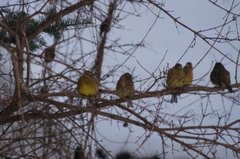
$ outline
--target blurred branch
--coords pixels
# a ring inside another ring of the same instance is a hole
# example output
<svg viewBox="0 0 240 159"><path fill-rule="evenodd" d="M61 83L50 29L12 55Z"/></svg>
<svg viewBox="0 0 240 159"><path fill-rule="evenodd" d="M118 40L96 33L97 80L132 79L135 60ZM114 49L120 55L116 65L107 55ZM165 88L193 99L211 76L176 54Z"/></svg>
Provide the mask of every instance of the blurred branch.
<svg viewBox="0 0 240 159"><path fill-rule="evenodd" d="M202 32L200 31L196 31L190 27L179 20L179 18L174 17L170 12L166 10L160 5L159 5L155 2L151 0L147 0L150 4L154 5L154 6L162 11L168 16L176 23L180 25L190 31L196 36L203 40L205 42L212 48L218 52L223 56L232 62L235 63L235 61L226 55L220 50L215 46L214 47L214 43L212 44L208 41L207 40L204 35L200 34ZM225 21L223 25L221 26L223 27L225 25L227 21ZM203 59L205 56L204 54ZM239 65L240 67L240 64L236 64ZM225 19L227 20L227 18ZM228 12L229 14L229 11ZM216 39L215 40L216 42Z"/></svg>
<svg viewBox="0 0 240 159"><path fill-rule="evenodd" d="M156 91L142 92L138 92L138 94L133 96L132 98L127 100L137 100L141 99L154 97L158 98L175 93L183 94L186 93L202 91L205 92L210 92L212 93L224 90L225 88L214 87L198 86L192 86L194 87L189 87L174 89L165 89ZM71 98L75 97L82 98L87 98L85 97L77 94L73 92L69 92L63 91L65 92L46 93L48 94L40 95L36 95L29 97L29 100L37 100L48 104L55 105L58 109L62 109L66 108L71 110L75 110L75 109L80 106L68 104L50 99L47 97L67 97ZM95 108L99 108L102 109L109 106L119 105L126 100L122 99L108 100L104 99L100 99L101 102L96 104L94 108L89 106L88 108L82 107L81 109L82 113L86 112L97 113L93 111L96 109ZM13 121L5 118L3 119L5 120L1 120L0 123L1 124L12 122ZM116 94L115 91L110 91L102 90L101 93L114 94ZM234 88L240 88L240 84L232 84L231 87ZM134 110L133 112L132 110L127 108L122 107L120 108L125 109L134 114ZM145 119L141 118L141 120L145 121ZM0 116L3 116L0 112ZM71 115L69 114L64 114L67 115ZM5 110L1 111L4 112L4 111ZM137 114L134 115L137 116Z"/></svg>
<svg viewBox="0 0 240 159"><path fill-rule="evenodd" d="M81 0L81 1L73 5L72 5L57 13L55 13L50 16L46 19L47 20L41 23L43 24L40 24L38 28L35 29L35 32L31 33L33 34L28 35L28 41L31 41L45 29L48 27L55 21L57 22L60 18L72 12L73 12L78 9L87 5L91 5L96 0Z"/></svg>
<svg viewBox="0 0 240 159"><path fill-rule="evenodd" d="M238 126L240 122L240 120L237 120L224 126L205 125L205 126L200 125L198 126L185 126L181 125L180 127L168 128L161 128L157 125L153 124L143 117L140 117L145 120L140 121L134 120L110 113L105 112L98 110L93 107L84 107L74 106L67 104L35 96L34 98L41 101L48 101L53 104L57 106L60 110L64 107L69 109L69 111L52 113L44 113L43 115L42 111L35 111L31 113L24 113L24 116L26 121L34 119L41 119L45 118L49 116L53 119L63 118L73 116L84 113L88 112L120 121L129 123L134 125L139 126L150 131L154 131L159 133L181 145L192 150L206 158L210 158L210 157L204 154L201 150L196 147L191 146L191 144L187 144L184 139L190 139L200 141L208 142L228 148L229 148L236 152L240 151L240 150L237 146L219 142L217 140L213 139L209 139L204 135L208 136L207 134L203 135L203 134L189 135L185 136L181 135L177 135L184 131L184 134L186 130L199 130L203 131L212 130L216 132L216 134L223 131L228 130L233 130L238 131L238 127L234 128L234 125ZM10 123L19 120L21 120L21 116L19 115L15 115L10 118ZM177 132L172 134L171 132ZM203 136L199 138L199 135ZM166 131L170 131L169 133Z"/></svg>
<svg viewBox="0 0 240 159"><path fill-rule="evenodd" d="M101 39L97 49L97 53L94 67L93 69L95 72L97 79L100 80L101 75L102 65L104 57L104 50L107 38L107 36L110 30L112 24L112 20L114 16L114 11L116 10L117 6L117 0L115 0L111 3L110 3L107 16L105 18L100 27L100 37Z"/></svg>

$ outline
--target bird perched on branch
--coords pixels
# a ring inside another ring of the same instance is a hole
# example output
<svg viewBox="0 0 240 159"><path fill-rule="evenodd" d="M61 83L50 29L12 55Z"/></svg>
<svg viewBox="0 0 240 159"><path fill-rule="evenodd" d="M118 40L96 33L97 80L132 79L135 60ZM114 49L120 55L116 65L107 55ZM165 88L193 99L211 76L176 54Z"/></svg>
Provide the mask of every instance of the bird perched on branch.
<svg viewBox="0 0 240 159"><path fill-rule="evenodd" d="M114 16L114 12L117 8L117 1L113 1L115 2L112 2L109 6L108 12L105 18L101 24L100 27L100 35L102 38L104 34L106 35L110 30L111 28L111 24Z"/></svg>
<svg viewBox="0 0 240 159"><path fill-rule="evenodd" d="M120 153L119 153L116 155L116 159L130 159L134 157L128 152L122 152Z"/></svg>
<svg viewBox="0 0 240 159"><path fill-rule="evenodd" d="M105 33L109 32L111 23L111 17L106 17L100 26L100 34L101 38L104 32Z"/></svg>
<svg viewBox="0 0 240 159"><path fill-rule="evenodd" d="M183 66L179 63L178 62L175 66L170 69L169 70L167 74L167 76L166 83L169 88L178 88L183 86L183 81L184 73L182 67ZM171 104L172 103L177 103L177 95L179 94L172 94Z"/></svg>
<svg viewBox="0 0 240 159"><path fill-rule="evenodd" d="M46 48L44 52L44 61L47 63L49 63L53 61L55 57L55 46L51 46L47 48Z"/></svg>
<svg viewBox="0 0 240 159"><path fill-rule="evenodd" d="M130 98L135 94L135 89L133 81L132 75L128 73L126 73L122 75L119 79L117 83L116 88L117 95L121 98L125 99ZM131 102L128 102L128 106L131 106L132 105Z"/></svg>
<svg viewBox="0 0 240 159"><path fill-rule="evenodd" d="M230 75L229 71L226 70L222 63L218 62L216 62L214 67L210 75L210 79L211 81L214 85L219 87L223 87L227 88L229 93L233 93L234 92L230 85L231 81L230 83Z"/></svg>
<svg viewBox="0 0 240 159"><path fill-rule="evenodd" d="M96 151L96 156L100 159L107 159L108 158L108 154L102 149L101 148L97 148Z"/></svg>
<svg viewBox="0 0 240 159"><path fill-rule="evenodd" d="M75 148L74 155L73 159L85 159L85 156L83 148L80 146L82 145L78 146Z"/></svg>
<svg viewBox="0 0 240 159"><path fill-rule="evenodd" d="M190 86L192 84L193 78L193 72L192 63L191 62L187 62L185 66L183 68L184 76L182 82L184 87L185 86Z"/></svg>
<svg viewBox="0 0 240 159"><path fill-rule="evenodd" d="M99 89L99 84L97 80L97 79L94 78L93 74L89 71L85 71L81 77L79 78L77 86L77 91L78 89L79 94L89 97L96 97L98 93Z"/></svg>

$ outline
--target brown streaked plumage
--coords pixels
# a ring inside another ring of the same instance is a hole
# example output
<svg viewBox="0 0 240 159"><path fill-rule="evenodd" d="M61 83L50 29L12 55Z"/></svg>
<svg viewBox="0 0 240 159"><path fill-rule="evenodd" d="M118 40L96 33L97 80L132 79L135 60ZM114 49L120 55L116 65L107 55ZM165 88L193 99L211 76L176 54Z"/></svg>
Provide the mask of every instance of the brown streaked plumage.
<svg viewBox="0 0 240 159"><path fill-rule="evenodd" d="M44 61L47 63L49 63L53 61L55 57L55 47L51 46L51 47L46 48L44 52Z"/></svg>
<svg viewBox="0 0 240 159"><path fill-rule="evenodd" d="M135 89L133 81L132 75L128 73L126 73L122 75L119 79L117 83L116 88L117 95L121 98L125 99L130 98L135 94ZM128 107L132 107L132 105L131 101L128 101L127 103Z"/></svg>
<svg viewBox="0 0 240 159"><path fill-rule="evenodd" d="M169 70L167 74L167 76L166 83L169 88L178 88L183 86L183 82L182 82L184 74L182 67L183 66L179 63L178 62L175 66L170 69ZM171 103L177 103L177 95L179 94L172 94Z"/></svg>
<svg viewBox="0 0 240 159"><path fill-rule="evenodd" d="M212 83L216 86L220 87L224 87L228 89L229 93L233 93L234 92L230 85L231 81L230 83L230 75L229 71L227 71L222 63L218 62L216 62L214 67L210 75L210 79Z"/></svg>
<svg viewBox="0 0 240 159"><path fill-rule="evenodd" d="M187 62L185 66L183 68L184 76L182 82L184 87L185 86L190 86L192 84L193 78L193 72L192 63L191 62Z"/></svg>
<svg viewBox="0 0 240 159"><path fill-rule="evenodd" d="M135 91L134 84L132 79L132 75L128 73L126 73L122 75L119 79L116 86L117 95L121 98L130 98L134 95Z"/></svg>

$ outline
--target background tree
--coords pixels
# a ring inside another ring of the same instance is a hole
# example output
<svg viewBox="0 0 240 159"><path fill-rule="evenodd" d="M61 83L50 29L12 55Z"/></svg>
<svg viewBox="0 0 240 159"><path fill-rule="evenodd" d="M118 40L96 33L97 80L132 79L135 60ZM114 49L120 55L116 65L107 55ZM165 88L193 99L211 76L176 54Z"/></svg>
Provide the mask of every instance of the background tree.
<svg viewBox="0 0 240 159"><path fill-rule="evenodd" d="M1 4L0 41L1 49L6 49L11 61L11 71L7 73L1 70L1 78L9 75L9 85L14 85L14 93L10 95L4 94L4 85L0 86L1 90L0 103L1 108L0 117L1 130L0 135L0 156L8 158L71 158L73 155L88 159L97 156L94 149L101 148L109 157L114 158L115 154L111 150L116 141L121 141L121 145L130 146L134 156L140 157L145 156L144 145L151 143L157 149L151 156L157 155L162 158L168 158L181 155L190 158L216 158L224 156L239 158L240 148L239 144L240 124L239 112L240 108L239 81L240 37L239 33L240 3L234 0L228 1L213 1L197 2L206 4L212 7L214 11L218 11L221 18L216 18L220 23L208 23L212 25L206 27L196 26L185 21L172 11L171 2L144 0L139 1L135 0L110 0L102 1L98 0L52 1L42 1L27 0L23 1L11 1L6 5ZM174 89L166 88L165 78L168 70L178 62L184 65L188 61L192 62L194 76L193 85ZM100 85L99 95L91 102L86 102L92 97L85 97L76 91L78 78L87 70L91 71ZM216 61L222 62L230 73L232 82L231 86L235 92L230 94L226 88L216 87L209 84L210 71ZM117 81L122 74L127 72L132 74L135 87L135 95L127 99L120 99L116 94L115 88ZM173 27L166 28L189 40L184 40L184 50L179 46L181 39L177 43L173 43L176 37L169 38L166 34L157 36L157 39L151 39L152 34L164 33L163 23ZM177 104L170 103L171 94L181 94ZM177 7L191 6L190 2L183 2ZM133 107L127 107L125 103L132 100ZM153 46L155 41L161 46L162 50ZM134 25L134 30L128 31L128 25ZM142 25L137 25L140 19ZM112 141L112 135L117 139ZM152 50L158 52L153 55ZM135 29L141 32L134 33ZM139 35L144 35L139 40ZM172 53L176 49L178 53ZM154 40L151 47L151 40ZM120 132L121 136L116 135ZM5 65L1 64L0 68Z"/></svg>

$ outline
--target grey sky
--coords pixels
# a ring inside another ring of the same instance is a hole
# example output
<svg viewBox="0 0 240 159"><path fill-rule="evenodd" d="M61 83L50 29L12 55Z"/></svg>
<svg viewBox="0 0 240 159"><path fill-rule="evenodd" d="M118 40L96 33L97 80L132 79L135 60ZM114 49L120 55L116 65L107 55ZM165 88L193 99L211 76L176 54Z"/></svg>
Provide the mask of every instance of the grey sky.
<svg viewBox="0 0 240 159"><path fill-rule="evenodd" d="M194 37L193 33L176 23L162 12L160 12L160 17L147 36L144 41L146 48L139 48L134 52L132 57L115 73L116 76L110 77L105 81L117 80L122 73L133 70L135 84L138 91L147 89L153 80L152 78L144 85L137 81L151 76L144 69L152 73L157 69L154 75L158 76L161 70L169 63L170 67L176 63L184 53ZM234 94L225 94L226 98L213 93L208 100L207 92L197 92L203 94L182 94L177 104L173 104L164 102L161 107L160 117L166 114L184 115L182 114L192 115L194 120L187 125L198 125L201 119L202 109L212 114L202 122L207 125L212 124L216 124L217 114L230 114L228 122L239 119L240 106L231 102L227 97L239 95L239 91ZM123 150L135 151L144 139L146 139L146 134L151 134L140 150L148 155L158 153L162 151L161 140L160 136L155 133L145 133L143 129L130 125L129 128L123 128L122 123L105 121L102 122L100 117L96 128L98 138L107 149L116 153ZM197 31L203 30L223 24L224 12L206 0L197 1L189 0L183 0L179 1L173 0L167 0L164 9L171 11L170 13L183 23ZM147 31L154 22L156 18L150 11L143 7L136 5L137 13L142 13L141 17L129 16L120 23L124 28L122 30L114 28L110 34L109 38L113 40L121 37L120 41L125 43L140 42L145 35ZM234 77L235 65L212 48L209 53L194 70L194 80L193 84L213 86L209 81L209 74L205 75L212 68L212 62L222 61L231 74L231 82L235 82ZM194 47L190 49L180 61L183 65L190 60L195 66L203 56L210 48L202 39L197 38ZM107 66L113 66L117 64L121 64L128 57L112 52L106 52L104 63L103 75L109 72ZM237 56L237 51L232 48L229 44L216 45L222 51L231 59L236 60ZM150 105L149 109L154 110L154 104L158 103L162 99L154 98L150 98L143 101ZM164 80L159 80L157 85L151 89L153 91L157 89L163 89ZM203 34L207 36L215 36L221 29L217 29ZM177 125L178 121L173 117L168 116L164 119ZM226 32L229 27L236 31L234 22L222 30ZM115 84L109 82L106 86L111 89L115 89ZM225 7L231 5L230 1L223 1L221 4ZM232 44L239 50L240 46L239 41ZM224 156L225 152L219 152L218 157L229 158ZM150 116L148 120L152 121L155 113L150 114L145 114ZM239 6L232 11L239 14ZM159 63L167 52L162 64L159 67ZM143 102L138 103L137 99L134 103L144 106ZM167 158L173 158L173 154L169 153ZM163 99L170 100L171 96L167 96ZM154 9L153 12L158 15L158 10ZM130 11L134 9L128 3ZM237 78L240 79L239 68ZM116 108L109 108L114 112ZM126 140L128 145L123 144ZM140 136L142 138L136 143ZM139 63L145 68L143 69L139 64ZM130 134L130 129L134 131ZM178 157L179 153L174 155ZM175 147L179 148L179 144ZM239 1L234 2L239 3Z"/></svg>
<svg viewBox="0 0 240 159"><path fill-rule="evenodd" d="M125 65L131 68L135 68L134 73L136 82L140 78L144 78L149 77L149 74L140 67L137 61L139 61L143 67L152 73L155 70L162 59L167 50L167 54L164 61L160 67L161 70L168 63L172 66L176 63L185 51L194 37L194 34L188 30L177 24L163 13L160 13L160 17L144 41L148 49L140 48L134 52L133 56ZM166 4L165 9L170 11L173 16L178 17L181 22L197 31L203 30L220 25L223 23L224 12L207 1L193 1L189 0L179 1L170 0L165 2ZM207 106L208 98L201 100L199 95L195 95L183 94L179 100L178 104L163 104L164 109L164 113L176 113L177 116L186 113L194 115L193 125L198 125L201 118L201 111L206 108L208 112L217 111L212 116L204 121L205 124L216 124L216 117L217 113L231 113L230 122L239 118L239 111L240 107L237 105L232 106L232 102L221 97L219 94L210 96L211 106ZM115 30L113 32L117 38L120 32L122 41L141 41L147 31L154 21L156 17L147 10L141 17L129 17L121 23L125 28L125 30L119 32ZM98 128L100 133L117 142L114 144L109 144L112 143L103 139L108 147L114 151L119 151L119 146L111 146L114 145L120 145L118 142L128 138L134 144L124 145L123 149L134 151L137 147L134 143L145 132L141 129L132 129L135 131L129 136L129 132L128 128L122 129L119 123L119 128L113 123L109 129L106 125L99 125ZM231 73L232 82L234 82L234 76L233 72L236 67L232 63L213 49L209 53L194 70L194 80L193 84L213 86L209 81L209 73L200 81L198 80L207 73L212 66L212 62L221 61L226 65L226 67ZM184 64L190 60L195 66L210 47L198 37L196 43L186 54L181 60L180 63ZM144 145L142 150L147 154L156 153L161 151L161 140L159 136L153 134ZM237 57L237 52L228 44L223 44L217 47L235 61ZM215 36L219 30L219 29L205 33L203 35L210 36ZM123 58L116 58L116 62L122 63L127 57ZM107 58L105 64L107 65L112 62L112 58ZM221 153L219 150L219 157L224 158L225 151ZM148 99L147 101L153 103L159 99ZM140 8L139 13L145 12L146 8ZM224 1L223 5L230 6L229 2ZM172 120L177 123L176 119L172 118L165 118L171 121ZM226 94L226 96L231 96L239 94ZM159 81L161 87L164 80ZM234 46L239 49L239 43ZM239 14L236 7L234 11ZM160 74L158 70L155 74L156 75ZM234 24L228 26L234 28ZM240 73L236 76L240 79ZM170 100L170 96L165 98ZM123 72L127 69L122 68ZM158 12L156 9L155 11L156 15ZM146 89L149 85L145 85ZM199 101L194 103L197 99ZM167 155L172 156L172 154Z"/></svg>

